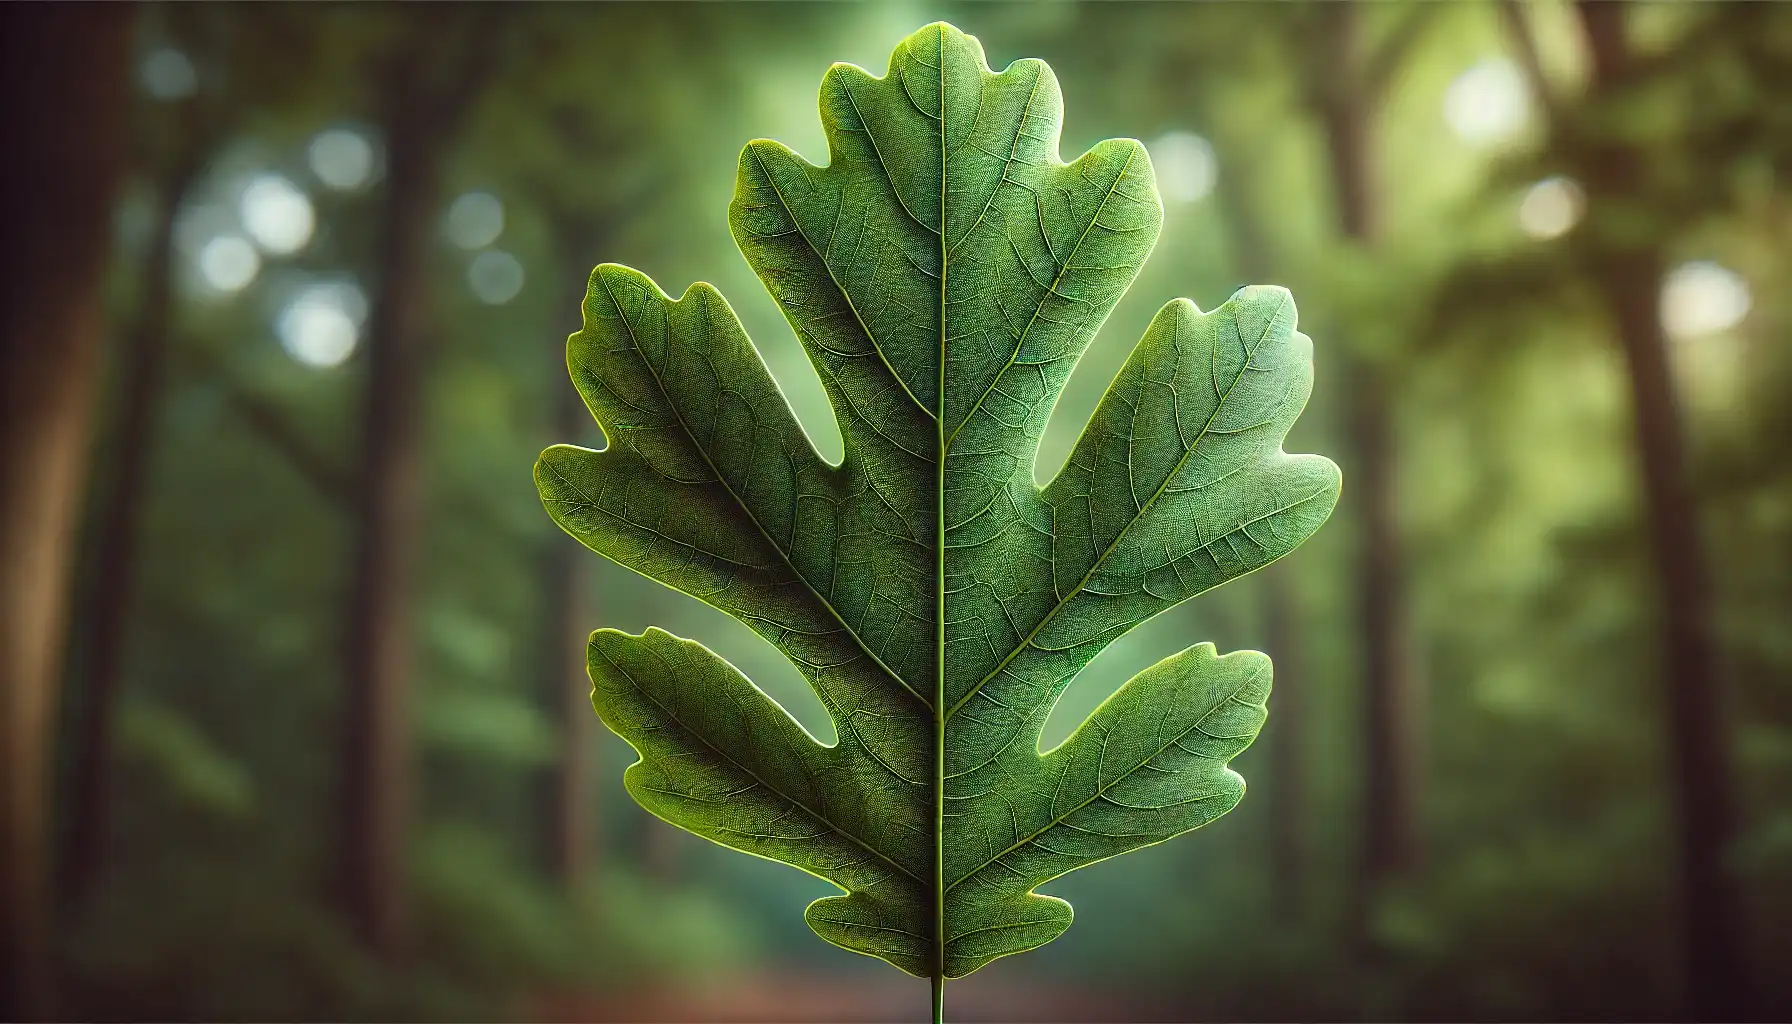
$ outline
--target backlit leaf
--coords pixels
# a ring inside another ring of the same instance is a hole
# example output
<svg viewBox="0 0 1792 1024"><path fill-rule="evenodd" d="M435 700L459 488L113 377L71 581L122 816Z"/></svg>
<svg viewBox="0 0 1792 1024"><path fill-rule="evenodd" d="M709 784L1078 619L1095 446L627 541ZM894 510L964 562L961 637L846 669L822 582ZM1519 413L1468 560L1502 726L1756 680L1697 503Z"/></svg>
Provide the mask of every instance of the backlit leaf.
<svg viewBox="0 0 1792 1024"><path fill-rule="evenodd" d="M715 842L816 873L844 891L810 905L806 919L821 937L925 977L962 977L995 958L1048 943L1071 924L1070 905L1034 890L1063 873L1198 828L1236 805L1245 784L1227 765L1261 727L1271 680L1267 657L1197 645L1140 672L1055 750L1038 750L1040 729L1065 686L1104 646L1151 616L1284 555L1322 525L1339 495L1339 472L1328 460L1280 450L1311 389L1311 348L1285 290L1247 287L1211 313L1179 298L1161 309L1105 396L1062 473L1043 489L1032 480L1038 438L1072 367L1150 254L1162 219L1149 158L1139 142L1109 139L1067 165L1057 158L1062 100L1049 67L1031 59L992 74L976 40L940 23L902 41L882 79L845 64L827 71L820 96L831 161L817 168L775 142L754 141L742 152L730 222L741 250L784 310L825 385L845 442L841 466L818 458L722 295L698 283L674 301L643 275L615 264L596 268L568 354L571 376L609 441L603 452L559 445L543 453L535 473L546 508L563 528L603 556L737 616L788 656L822 698L840 739L825 747L730 665L701 645L652 628L640 637L602 629L589 642L595 709L641 756L625 777L629 791L651 813Z"/></svg>

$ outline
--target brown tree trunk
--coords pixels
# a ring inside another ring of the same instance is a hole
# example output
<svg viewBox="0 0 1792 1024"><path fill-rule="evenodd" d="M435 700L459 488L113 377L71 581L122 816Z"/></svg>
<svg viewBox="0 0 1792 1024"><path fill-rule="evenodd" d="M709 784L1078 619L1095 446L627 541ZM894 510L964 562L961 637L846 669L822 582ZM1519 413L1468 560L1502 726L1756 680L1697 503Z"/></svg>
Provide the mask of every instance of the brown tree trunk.
<svg viewBox="0 0 1792 1024"><path fill-rule="evenodd" d="M438 203L437 152L414 98L400 98L383 126L387 147L386 210L379 245L380 281L370 320L367 378L362 417L362 457L355 503L355 547L348 617L342 781L342 881L348 912L364 939L380 954L395 954L403 940L406 843L411 809L410 746L411 594L422 501L422 456L420 444L430 230Z"/></svg>
<svg viewBox="0 0 1792 1024"><path fill-rule="evenodd" d="M114 477L100 517L88 627L91 638L85 689L74 717L70 820L67 844L59 866L64 897L71 906L77 905L94 885L105 862L109 821L113 734L125 652L128 646L131 599L137 577L139 526L155 431L155 412L161 399L171 318L174 271L174 226L182 203L201 165L202 156L197 147L159 183L155 227L144 271L144 293L137 323L126 337L117 374L117 397L120 408L116 428Z"/></svg>
<svg viewBox="0 0 1792 1024"><path fill-rule="evenodd" d="M547 869L568 889L576 889L592 865L594 800L589 783L592 725L596 718L591 706L586 649L592 614L587 594L589 553L575 541L555 530L544 549L542 570L548 629L543 704L559 731L560 757L545 770L541 783ZM556 398L553 442L577 443L592 431L592 419L568 376L563 346L553 346L549 380ZM569 316L582 307L592 263L586 234L569 232L558 255L568 275L568 295L562 307Z"/></svg>
<svg viewBox="0 0 1792 1024"><path fill-rule="evenodd" d="M1656 254L1639 252L1609 259L1597 281L1626 357L1650 548L1659 597L1659 630L1663 655L1661 669L1679 861L1680 944L1689 1011L1697 1020L1733 1020L1750 1004L1739 896L1724 859L1736 833L1733 780L1729 759L1725 688L1717 670L1717 653L1709 632L1710 599L1696 506L1689 487L1676 398L1657 306L1662 271Z"/></svg>
<svg viewBox="0 0 1792 1024"><path fill-rule="evenodd" d="M428 267L432 230L440 204L442 160L504 44L493 32L493 8L466 10L445 34L438 16L415 20L385 73L386 106L380 122L386 150L385 210L377 254L380 275L368 333L368 373L362 411L362 456L354 499L354 550L347 616L340 803L341 822L338 879L346 912L363 939L379 955L394 959L405 947L408 838L412 809L410 690L413 639L412 606L417 545L423 522L423 386L427 368Z"/></svg>
<svg viewBox="0 0 1792 1024"><path fill-rule="evenodd" d="M569 890L577 888L594 863L592 838L594 806L589 783L592 711L585 655L591 615L586 595L585 551L569 538L552 537L542 559L550 632L544 702L558 728L560 754L542 778L547 868Z"/></svg>
<svg viewBox="0 0 1792 1024"><path fill-rule="evenodd" d="M84 480L104 318L103 279L110 239L111 201L123 167L130 10L121 6L8 5L0 15L0 94L8 97L0 116L9 153L8 181L0 189L0 220L15 258L0 279L0 583L0 794L0 1018L16 1020L50 1017L50 945L44 874L52 709L56 706L72 544Z"/></svg>
<svg viewBox="0 0 1792 1024"><path fill-rule="evenodd" d="M1273 767L1272 802L1272 867L1276 880L1276 908L1285 920L1299 920L1304 910L1307 840L1306 817L1305 755L1306 742L1304 677L1299 628L1289 586L1291 577L1285 565L1264 573L1259 584L1263 606L1265 645L1274 665L1274 712L1277 720L1270 735L1270 753Z"/></svg>
<svg viewBox="0 0 1792 1024"><path fill-rule="evenodd" d="M1347 416L1353 456L1350 489L1363 529L1357 576L1362 633L1366 762L1363 839L1359 865L1365 901L1384 883L1409 871L1420 861L1417 814L1420 773L1417 681L1408 656L1409 632L1398 518L1397 454L1385 370L1360 355L1346 366L1351 390ZM1322 36L1329 51L1324 60L1330 78L1317 90L1342 235L1366 249L1377 245L1383 230L1373 155L1372 121L1379 97L1361 53L1358 10L1350 4L1328 5Z"/></svg>
<svg viewBox="0 0 1792 1024"><path fill-rule="evenodd" d="M1734 782L1730 763L1726 698L1711 634L1711 604L1707 569L1686 458L1678 403L1657 303L1663 276L1663 257L1658 249L1595 238L1593 275L1625 356L1633 405L1634 428L1651 555L1657 585L1668 749L1678 846L1680 949L1688 1012L1697 1020L1735 1020L1748 1011L1752 996L1739 893L1724 860L1736 833ZM1579 4L1579 11L1592 58L1594 97L1603 99L1621 93L1631 85L1632 67L1624 4ZM1601 204L1638 201L1640 156L1622 144L1595 144L1587 155L1585 176L1592 216L1599 219Z"/></svg>
<svg viewBox="0 0 1792 1024"><path fill-rule="evenodd" d="M1359 358L1351 368L1354 383L1348 422L1355 461L1352 484L1363 526L1357 577L1363 652L1366 775L1363 844L1360 864L1366 894L1416 867L1421 857L1416 809L1419 801L1422 697L1408 654L1409 632L1398 521L1397 460L1384 374Z"/></svg>

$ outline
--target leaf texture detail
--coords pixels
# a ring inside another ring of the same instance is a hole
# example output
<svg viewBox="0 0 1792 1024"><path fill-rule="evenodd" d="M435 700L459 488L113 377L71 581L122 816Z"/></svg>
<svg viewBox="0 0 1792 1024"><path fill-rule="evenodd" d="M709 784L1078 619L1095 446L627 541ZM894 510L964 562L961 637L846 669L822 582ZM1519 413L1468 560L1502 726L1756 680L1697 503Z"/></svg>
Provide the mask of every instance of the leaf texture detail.
<svg viewBox="0 0 1792 1024"><path fill-rule="evenodd" d="M733 667L699 644L659 631L593 633L589 650L596 712L640 754L624 782L647 811L717 843L813 872L844 891L810 905L805 918L822 938L925 977L955 978L1058 937L1072 922L1070 905L1035 890L1058 875L1200 827L1236 805L1245 785L1226 765L1261 728L1272 672L1264 655L1192 646L1130 679L1057 749L1039 750L1040 729L1065 686L1103 647L1148 618L1288 553L1326 521L1340 491L1334 464L1280 447L1312 388L1312 353L1284 289L1247 287L1210 313L1181 298L1161 308L1102 400L1062 472L1042 489L1031 475L1040 435L1071 369L1151 253L1162 219L1149 158L1138 142L1110 139L1067 164L1057 157L1063 101L1049 67L1031 59L992 73L976 40L940 23L903 40L881 79L848 64L828 70L820 94L830 162L818 168L774 141L753 141L742 152L729 222L741 250L782 308L825 386L845 442L840 466L818 457L724 298L702 283L675 300L638 272L606 263L591 274L582 330L568 341L569 373L609 442L602 452L560 445L543 452L534 472L546 508L561 527L601 555L735 616L780 649L818 693L839 735L825 747Z"/></svg>

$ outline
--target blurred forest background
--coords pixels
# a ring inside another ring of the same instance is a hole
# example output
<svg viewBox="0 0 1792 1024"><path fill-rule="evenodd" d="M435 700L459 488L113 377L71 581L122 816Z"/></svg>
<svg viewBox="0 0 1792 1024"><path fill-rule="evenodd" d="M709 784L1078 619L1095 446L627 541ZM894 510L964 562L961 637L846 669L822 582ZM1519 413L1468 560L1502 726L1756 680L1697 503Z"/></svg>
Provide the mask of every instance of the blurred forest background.
<svg viewBox="0 0 1792 1024"><path fill-rule="evenodd" d="M673 292L707 279L730 297L824 455L840 449L824 398L789 329L732 244L725 217L740 145L766 135L824 161L816 87L835 59L881 71L900 37L938 17L980 36L993 64L1043 56L1064 83L1067 157L1110 135L1147 142L1167 209L1158 251L1074 375L1038 465L1049 478L1152 311L1179 294L1211 309L1244 282L1290 286L1317 351L1318 389L1289 449L1327 453L1345 469L1346 494L1331 525L1287 560L1154 620L1102 655L1064 697L1047 740L1061 737L1132 671L1197 640L1272 652L1278 680L1265 735L1234 764L1252 785L1240 809L1199 833L1048 885L1079 911L1064 939L947 988L956 1019L1784 1019L1792 1014L1792 127L1792 4L946 4L8 5L0 19L7 161L0 317L0 1016L87 1019L918 1019L927 985L818 941L800 919L825 882L714 847L648 819L619 787L630 754L589 712L580 646L590 628L660 625L711 644L825 737L832 729L793 669L742 625L592 556L550 526L529 476L545 444L597 440L564 375L563 346L594 263L629 262Z"/></svg>

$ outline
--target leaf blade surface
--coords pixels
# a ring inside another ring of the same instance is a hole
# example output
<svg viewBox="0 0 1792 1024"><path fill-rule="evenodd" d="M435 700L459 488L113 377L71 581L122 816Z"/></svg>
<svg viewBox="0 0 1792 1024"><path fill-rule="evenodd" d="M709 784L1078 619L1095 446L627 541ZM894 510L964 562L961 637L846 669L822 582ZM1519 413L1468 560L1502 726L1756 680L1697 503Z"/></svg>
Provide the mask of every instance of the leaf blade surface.
<svg viewBox="0 0 1792 1024"><path fill-rule="evenodd" d="M1317 456L1287 456L1280 445L1311 390L1311 349L1283 289L1246 288L1210 314L1181 299L1162 308L1103 399L1063 471L1043 489L1031 477L1039 437L1070 371L1148 257L1162 219L1148 156L1137 142L1109 139L1068 164L1057 157L1062 98L1048 66L1030 59L992 73L975 38L936 24L903 41L883 78L840 64L824 75L820 103L831 159L819 168L770 140L743 149L729 222L741 250L785 313L829 394L846 448L838 467L817 457L725 300L705 284L674 300L635 270L597 267L568 356L572 378L610 443L601 453L559 445L543 453L535 478L554 521L598 553L736 616L787 655L821 697L840 739L824 747L724 660L665 632L593 634L590 661L596 711L641 754L626 784L650 812L718 843L817 873L846 893L812 903L805 917L820 936L922 976L962 977L994 958L1047 943L1070 925L1070 906L1033 889L1065 872L1198 827L1236 804L1244 784L1226 765L1260 727L1271 674L1266 657L1193 646L1131 679L1061 747L1041 753L1037 737L1057 696L1101 648L1147 618L1285 554L1323 523L1339 493L1337 467Z"/></svg>

